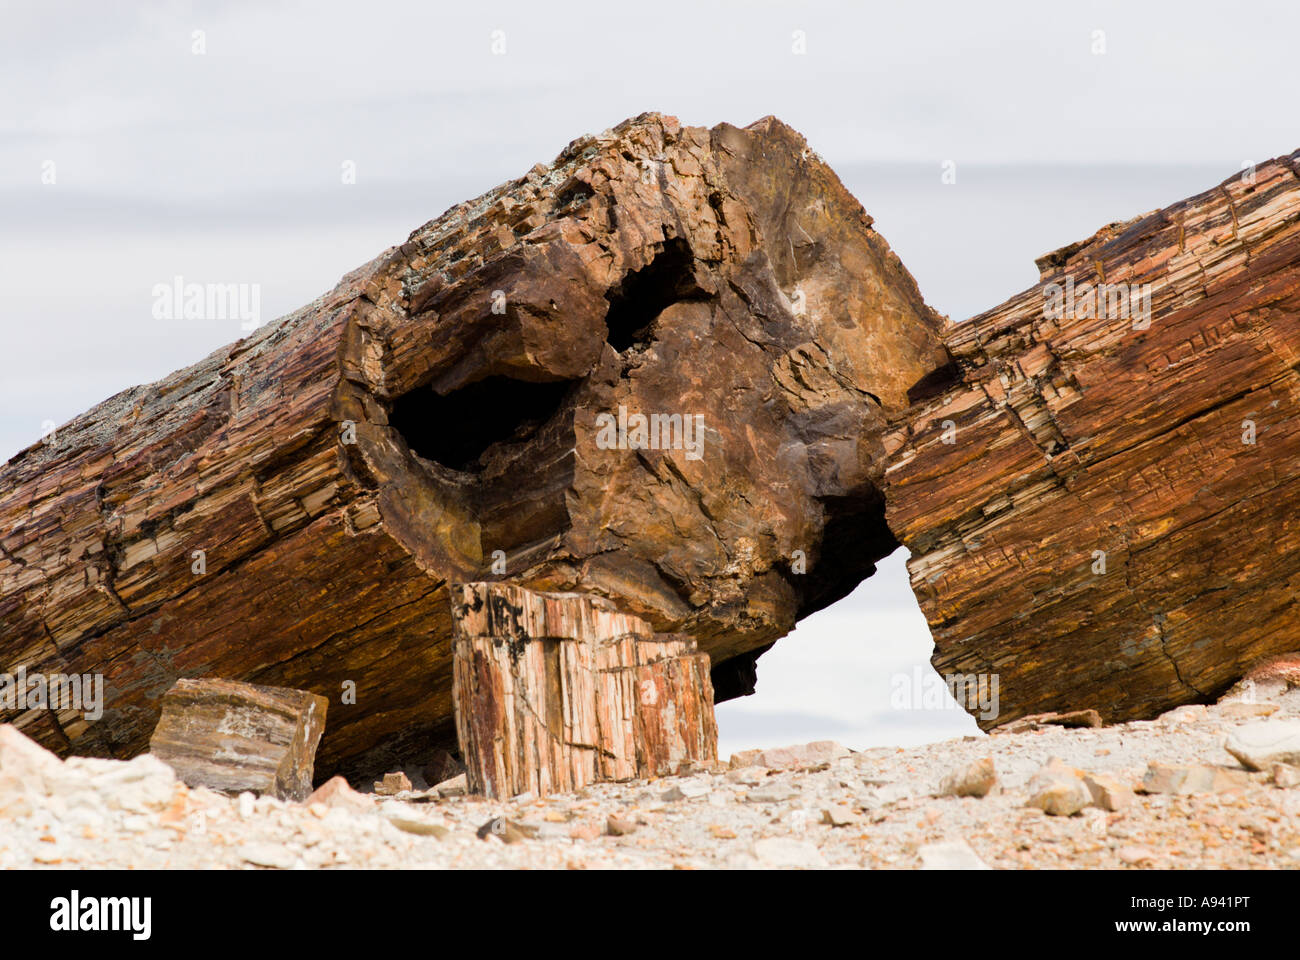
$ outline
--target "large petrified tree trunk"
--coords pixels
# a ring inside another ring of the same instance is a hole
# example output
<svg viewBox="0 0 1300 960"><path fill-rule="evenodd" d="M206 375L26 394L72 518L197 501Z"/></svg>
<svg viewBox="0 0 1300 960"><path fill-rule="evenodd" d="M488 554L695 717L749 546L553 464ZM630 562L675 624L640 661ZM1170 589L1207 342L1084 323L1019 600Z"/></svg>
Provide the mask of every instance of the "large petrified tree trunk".
<svg viewBox="0 0 1300 960"><path fill-rule="evenodd" d="M453 743L448 582L502 577L537 588L603 594L663 632L689 632L719 664L719 698L742 692L750 653L788 632L797 618L848 593L894 545L876 487L885 415L905 408L909 387L946 361L937 318L857 203L797 134L770 117L749 127L683 128L672 118L650 114L571 144L553 163L452 209L351 275L318 301L158 383L121 392L18 455L0 470L0 668L106 674L107 707L96 722L69 711L0 715L61 752L131 755L145 747L163 695L179 677L217 677L309 691L329 698L330 721L317 758L318 773L373 772ZM677 418L674 441L643 450L634 428L610 445L607 426L651 414Z"/></svg>
<svg viewBox="0 0 1300 960"><path fill-rule="evenodd" d="M946 333L960 376L940 395L918 405L886 443L894 456L887 478L888 523L911 551L910 576L937 642L933 662L941 674L998 674L1002 713L981 721L986 727L1037 712L1093 707L1111 721L1147 717L1176 704L1215 697L1261 655L1295 649L1300 616L1300 243L1300 153L1270 162L1189 200L1119 225L1039 260L1043 283Z"/></svg>

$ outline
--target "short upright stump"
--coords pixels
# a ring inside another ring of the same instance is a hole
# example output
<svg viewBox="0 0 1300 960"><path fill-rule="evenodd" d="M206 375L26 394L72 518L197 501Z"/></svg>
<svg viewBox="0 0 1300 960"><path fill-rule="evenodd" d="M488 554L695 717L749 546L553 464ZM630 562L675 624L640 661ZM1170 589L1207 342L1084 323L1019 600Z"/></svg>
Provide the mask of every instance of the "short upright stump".
<svg viewBox="0 0 1300 960"><path fill-rule="evenodd" d="M472 792L502 799L529 791L535 795L576 790L591 782L653 777L673 773L683 761L715 762L717 737L709 659L688 636L656 634L643 619L618 612L608 600L576 593L543 593L503 583L474 582L453 589L453 695L458 734Z"/></svg>

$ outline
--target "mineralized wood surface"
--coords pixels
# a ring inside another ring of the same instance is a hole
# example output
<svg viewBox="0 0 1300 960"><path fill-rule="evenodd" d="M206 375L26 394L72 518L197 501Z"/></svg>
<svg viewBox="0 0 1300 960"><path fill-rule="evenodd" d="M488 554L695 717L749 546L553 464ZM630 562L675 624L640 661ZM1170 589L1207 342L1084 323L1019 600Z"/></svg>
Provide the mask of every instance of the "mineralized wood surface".
<svg viewBox="0 0 1300 960"><path fill-rule="evenodd" d="M652 113L569 145L558 158L429 222L313 303L157 383L122 391L0 467L0 666L106 675L106 709L97 722L73 713L0 714L57 751L128 756L145 748L165 693L179 677L218 677L311 691L331 700L331 721L317 760L321 774L377 775L453 743L449 582L502 578L551 591L577 589L612 598L662 632L689 632L713 658L720 697L744 692L754 653L789 631L797 618L847 594L894 545L877 491L885 417L906 408L910 388L946 361L937 318L860 206L798 134L774 119L707 130ZM679 433L645 450L635 432L622 445L601 443L601 414L690 418L696 449Z"/></svg>
<svg viewBox="0 0 1300 960"><path fill-rule="evenodd" d="M707 655L696 653L696 642L685 636L656 634L644 620L616 612L607 601L572 593L542 593L500 583L461 584L453 594L454 699L458 732L471 792L494 797L574 791L591 782L664 776L675 772L683 761L715 762L717 735Z"/></svg>
<svg viewBox="0 0 1300 960"><path fill-rule="evenodd" d="M328 704L325 698L305 692L222 680L181 680L163 697L161 718L150 740L150 752L175 770L178 777L191 787L203 786L217 791L235 794L245 791L271 795L284 800L302 801L312 793L314 757L324 728Z"/></svg>
<svg viewBox="0 0 1300 960"><path fill-rule="evenodd" d="M919 404L885 442L893 457L886 479L888 524L911 551L910 578L935 638L934 664L941 674L999 674L1001 711L986 727L1028 714L1095 708L1109 721L1149 717L1176 704L1214 699L1258 657L1294 649L1300 621L1300 280L1300 153L1269 162L1198 196L1099 232L1095 237L1040 259L1041 284L945 333L960 374L941 394ZM1150 294L1150 312L1136 317L1118 301L1090 299L1082 284L1104 284ZM1068 280L1074 283L1074 311L1058 309Z"/></svg>

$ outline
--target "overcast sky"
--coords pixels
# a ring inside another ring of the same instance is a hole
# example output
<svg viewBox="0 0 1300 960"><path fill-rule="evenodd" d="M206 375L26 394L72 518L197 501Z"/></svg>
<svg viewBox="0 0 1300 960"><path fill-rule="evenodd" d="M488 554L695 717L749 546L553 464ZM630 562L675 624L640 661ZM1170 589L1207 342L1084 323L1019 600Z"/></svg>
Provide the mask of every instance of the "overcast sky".
<svg viewBox="0 0 1300 960"><path fill-rule="evenodd" d="M1100 227L1204 190L1250 163L1300 147L1294 53L1300 18L1296 3L1018 3L637 2L625 3L97 3L0 3L0 316L9 353L0 384L0 458L38 440L45 420L60 423L126 386L154 380L243 335L236 321L155 320L151 288L178 275L195 282L259 284L263 321L298 307L444 209L553 158L570 140L650 109L675 114L688 124L738 123L773 113L798 129L857 194L936 308L958 322L1035 282L1032 258ZM901 554L847 601L811 620L760 662L760 694L719 708L723 749L832 736L856 747L958 734L974 728L964 714L890 711L888 678L928 661L929 637L908 589ZM940 180L949 161L957 182Z"/></svg>

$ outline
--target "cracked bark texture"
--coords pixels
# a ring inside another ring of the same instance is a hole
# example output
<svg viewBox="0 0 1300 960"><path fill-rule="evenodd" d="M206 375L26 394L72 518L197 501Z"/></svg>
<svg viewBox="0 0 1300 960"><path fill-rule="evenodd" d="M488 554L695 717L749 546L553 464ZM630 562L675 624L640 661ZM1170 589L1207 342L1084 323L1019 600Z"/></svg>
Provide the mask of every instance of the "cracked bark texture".
<svg viewBox="0 0 1300 960"><path fill-rule="evenodd" d="M845 595L894 547L878 489L885 418L906 408L909 389L949 359L937 335L942 325L862 209L797 133L770 117L748 127L682 128L674 118L649 114L569 145L555 161L452 209L346 278L326 296L159 382L118 393L0 468L0 668L106 675L105 715L92 723L73 711L0 714L58 752L128 756L145 748L164 693L181 677L214 677L310 691L330 700L330 721L316 758L317 775L380 773L452 744L450 582L495 579L604 596L662 633L689 633L713 659L719 700L752 687L753 655L789 631L798 618ZM677 449L602 449L597 413L635 412L703 416L702 457Z"/></svg>
<svg viewBox="0 0 1300 960"><path fill-rule="evenodd" d="M998 673L1002 712L985 727L1041 712L1094 708L1110 721L1150 717L1179 704L1212 699L1226 690L1257 658L1293 649L1300 624L1300 408L1300 157L1299 153L1268 162L1205 193L1128 222L1109 225L1092 238L1039 259L1042 283L944 334L956 362L947 387L917 405L885 442L892 457L885 481L889 525L912 553L909 575L936 642L932 662L941 674ZM1150 285L1149 326L1107 303L1099 312L1076 298L1074 315L1054 320L1045 305L1069 277L1077 284Z"/></svg>
<svg viewBox="0 0 1300 960"><path fill-rule="evenodd" d="M502 583L474 583L453 587L453 691L457 726L471 792L497 798L575 791L600 780L651 779L676 773L684 762L716 763L717 737L708 659L688 636L655 634L644 620L615 611L609 602L579 594L541 593Z"/></svg>

